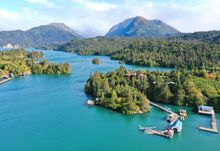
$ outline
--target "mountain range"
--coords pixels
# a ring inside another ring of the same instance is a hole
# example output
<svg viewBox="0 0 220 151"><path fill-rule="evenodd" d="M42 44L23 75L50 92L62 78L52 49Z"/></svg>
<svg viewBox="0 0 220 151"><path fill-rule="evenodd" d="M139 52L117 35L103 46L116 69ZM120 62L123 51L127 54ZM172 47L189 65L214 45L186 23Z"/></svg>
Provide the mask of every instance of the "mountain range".
<svg viewBox="0 0 220 151"><path fill-rule="evenodd" d="M8 44L16 45L20 45L22 47L36 47L48 45L61 44L69 41L73 39L78 39L82 38L81 36L77 34L74 30L62 23L50 23L52 24L38 26L25 31L20 30L8 31L1 31L0 34L0 46L2 47Z"/></svg>
<svg viewBox="0 0 220 151"><path fill-rule="evenodd" d="M139 16L135 16L137 17L127 19L120 23L112 27L106 35L108 37L143 37L152 38L159 37L157 38L164 37L175 35L180 33L178 30L160 20L155 20L157 19L152 20L144 19L146 18Z"/></svg>
<svg viewBox="0 0 220 151"><path fill-rule="evenodd" d="M194 32L196 33L182 33L173 27L167 24L160 20L155 20L157 19L151 20L146 19L140 16L135 16L137 17L127 19L122 22L115 25L106 33L105 38L119 38L123 37L134 38L160 38L175 39L191 41L202 41L214 43L220 43L220 31ZM52 48L70 42L76 40L80 40L84 38L75 31L66 25L62 23L50 23L52 24L38 26L25 31L20 30L8 31L0 31L0 47L2 47L9 44L14 46L29 47L33 47L44 48L48 47L48 46Z"/></svg>

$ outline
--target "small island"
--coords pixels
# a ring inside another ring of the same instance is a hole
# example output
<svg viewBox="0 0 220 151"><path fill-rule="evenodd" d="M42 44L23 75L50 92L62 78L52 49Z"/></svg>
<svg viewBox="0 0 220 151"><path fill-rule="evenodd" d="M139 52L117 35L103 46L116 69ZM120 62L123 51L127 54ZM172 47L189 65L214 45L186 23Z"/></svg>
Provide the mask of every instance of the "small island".
<svg viewBox="0 0 220 151"><path fill-rule="evenodd" d="M86 93L90 94L96 100L94 104L101 106L126 114L135 114L142 113L150 111L149 100L164 103L177 105L182 106L189 106L196 107L200 105L209 105L214 106L215 109L220 109L220 75L218 72L202 70L186 71L188 70L174 70L171 72L142 71L130 71L123 67L121 67L114 71L106 73L107 74L97 72L90 77L87 82L85 88Z"/></svg>
<svg viewBox="0 0 220 151"><path fill-rule="evenodd" d="M0 54L0 75L1 79L6 79L12 77L9 75L18 76L23 76L33 74L66 74L71 73L71 67L69 63L58 63L60 64L50 63L47 59L43 59L43 54L44 53L35 51L29 52L23 49L17 49L13 50L9 50L1 51Z"/></svg>
<svg viewBox="0 0 220 151"><path fill-rule="evenodd" d="M95 64L99 64L104 63L98 58L94 58L93 60L92 58L92 63Z"/></svg>
<svg viewBox="0 0 220 151"><path fill-rule="evenodd" d="M125 64L125 62L123 60L119 60L119 64Z"/></svg>

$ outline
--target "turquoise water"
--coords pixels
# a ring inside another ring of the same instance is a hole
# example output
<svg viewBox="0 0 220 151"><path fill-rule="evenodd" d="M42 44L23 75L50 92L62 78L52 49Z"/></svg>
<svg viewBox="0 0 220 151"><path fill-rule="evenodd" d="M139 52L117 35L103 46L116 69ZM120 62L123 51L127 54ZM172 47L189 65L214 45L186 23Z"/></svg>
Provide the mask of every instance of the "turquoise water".
<svg viewBox="0 0 220 151"><path fill-rule="evenodd" d="M0 151L148 151L184 151L188 150L213 151L219 151L220 145L220 135L200 131L196 128L200 125L209 125L210 118L207 116L202 116L192 112L190 108L187 108L189 115L188 119L184 123L183 131L175 136L171 140L161 137L153 135L146 135L138 130L138 125L141 124L145 126L156 126L156 129L162 129L166 126L165 113L153 107L152 112L141 115L128 116L98 107L88 107L85 105L88 98L84 92L84 85L90 74L96 71L101 71L105 72L113 70L119 67L118 61L113 61L106 57L100 57L104 64L98 65L94 65L90 62L95 56L78 56L74 54L70 54L50 51L51 52L45 52L45 56L51 61L58 62L70 62L74 72L70 75L61 76L35 75L23 78L17 78L0 86ZM131 69L168 70L172 69L154 68L150 68L125 65ZM171 107L177 110L179 107ZM217 114L218 122L220 116Z"/></svg>

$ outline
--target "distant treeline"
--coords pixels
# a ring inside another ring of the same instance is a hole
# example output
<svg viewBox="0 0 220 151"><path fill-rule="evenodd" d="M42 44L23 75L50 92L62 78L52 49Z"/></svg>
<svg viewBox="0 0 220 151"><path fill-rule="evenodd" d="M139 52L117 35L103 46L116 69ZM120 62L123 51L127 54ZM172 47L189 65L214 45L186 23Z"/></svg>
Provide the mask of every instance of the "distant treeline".
<svg viewBox="0 0 220 151"><path fill-rule="evenodd" d="M182 33L178 35L169 37L168 39L175 39L182 40L191 41L195 41L206 42L212 44L220 44L220 31L203 31L205 32L201 32L187 33Z"/></svg>
<svg viewBox="0 0 220 151"><path fill-rule="evenodd" d="M56 50L62 51L73 52L77 53L81 55L107 55L114 59L121 60L128 64L144 65L151 66L156 66L167 67L192 69L197 68L202 69L219 70L220 50L220 44L214 43L204 39L204 41L198 40L191 40L192 38L182 35L182 37L173 37L169 39L156 39L134 38L113 38L99 37L87 39L79 40L74 40L70 42L63 45L57 47ZM204 37L203 33L201 37Z"/></svg>

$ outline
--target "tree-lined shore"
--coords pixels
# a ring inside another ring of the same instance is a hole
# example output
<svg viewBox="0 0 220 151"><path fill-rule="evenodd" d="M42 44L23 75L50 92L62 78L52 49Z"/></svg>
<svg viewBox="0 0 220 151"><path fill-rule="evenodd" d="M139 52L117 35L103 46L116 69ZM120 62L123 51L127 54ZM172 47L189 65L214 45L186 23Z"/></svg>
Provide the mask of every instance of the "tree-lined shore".
<svg viewBox="0 0 220 151"><path fill-rule="evenodd" d="M96 104L119 112L127 114L133 114L146 112L150 111L149 100L164 103L172 104L176 105L197 107L199 105L210 105L215 107L215 109L220 109L220 75L214 72L210 72L198 70L192 71L191 72L184 70L174 70L171 72L142 71L129 71L123 67L122 67L114 71L106 73L96 73L92 75L87 82L85 87L85 91L92 96L97 99Z"/></svg>
<svg viewBox="0 0 220 151"><path fill-rule="evenodd" d="M1 77L7 75L11 73L16 76L18 76L30 74L67 74L71 72L71 68L70 64L66 63L58 63L60 64L51 63L46 59L43 58L43 54L44 53L35 51L29 52L23 49L20 49L16 50L5 50L0 52L0 75Z"/></svg>

